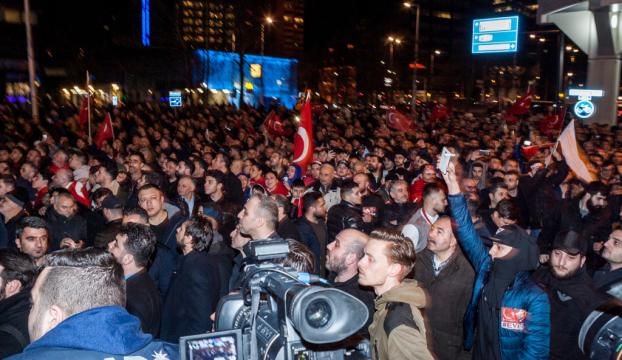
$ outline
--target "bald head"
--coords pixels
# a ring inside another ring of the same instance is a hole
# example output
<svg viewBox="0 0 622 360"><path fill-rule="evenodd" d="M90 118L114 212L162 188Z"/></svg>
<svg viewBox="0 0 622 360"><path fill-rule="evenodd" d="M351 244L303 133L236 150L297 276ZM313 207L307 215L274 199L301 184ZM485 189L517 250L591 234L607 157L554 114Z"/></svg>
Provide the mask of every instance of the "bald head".
<svg viewBox="0 0 622 360"><path fill-rule="evenodd" d="M66 188L73 179L73 175L72 171L68 169L62 168L61 170L60 168L52 178L52 187L61 187Z"/></svg>
<svg viewBox="0 0 622 360"><path fill-rule="evenodd" d="M364 254L363 250L369 239L368 235L358 230L354 229L345 229L340 232L335 238L340 240L343 246L347 248L349 252L356 254L358 259L362 258Z"/></svg>
<svg viewBox="0 0 622 360"><path fill-rule="evenodd" d="M364 249L369 239L365 233L355 229L346 229L337 234L334 241L327 245L326 268L336 273L341 282L346 281L358 273L357 263L364 255Z"/></svg>

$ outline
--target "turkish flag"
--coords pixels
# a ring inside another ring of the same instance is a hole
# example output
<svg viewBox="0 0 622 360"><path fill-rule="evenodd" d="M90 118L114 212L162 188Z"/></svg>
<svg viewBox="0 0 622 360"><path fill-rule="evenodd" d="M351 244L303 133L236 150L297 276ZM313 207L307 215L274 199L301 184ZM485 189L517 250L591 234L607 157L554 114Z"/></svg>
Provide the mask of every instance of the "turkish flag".
<svg viewBox="0 0 622 360"><path fill-rule="evenodd" d="M313 141L313 128L311 106L310 97L307 98L302 108L300 118L300 123L294 139L294 150L293 163L298 164L304 173L308 165L313 159L314 142Z"/></svg>
<svg viewBox="0 0 622 360"><path fill-rule="evenodd" d="M560 131L562 127L564 122L565 112L566 108L561 105L557 113L549 115L541 119L539 123L539 129L542 134L548 136L556 135Z"/></svg>
<svg viewBox="0 0 622 360"><path fill-rule="evenodd" d="M79 115L79 124L81 128L83 128L87 125L88 121L88 104L89 100L88 96L84 96L82 100Z"/></svg>
<svg viewBox="0 0 622 360"><path fill-rule="evenodd" d="M396 130L405 132L411 129L412 125L412 121L409 117L395 109L391 109L387 111L386 123L388 127Z"/></svg>
<svg viewBox="0 0 622 360"><path fill-rule="evenodd" d="M113 139L114 135L112 123L111 118L109 113L107 113L103 122L99 125L94 141L95 145L99 148L101 148L104 142L109 139Z"/></svg>
<svg viewBox="0 0 622 360"><path fill-rule="evenodd" d="M449 109L445 106L441 104L437 104L434 108L429 119L429 123L433 123L438 121L447 119L449 116Z"/></svg>
<svg viewBox="0 0 622 360"><path fill-rule="evenodd" d="M285 128L283 123L279 117L273 109L267 116L264 121L264 126L269 134L276 136L283 136L285 133Z"/></svg>
<svg viewBox="0 0 622 360"><path fill-rule="evenodd" d="M533 99L533 90L532 86L529 86L527 92L524 97L518 100L511 106L507 109L505 113L510 116L519 115L523 115L528 113Z"/></svg>

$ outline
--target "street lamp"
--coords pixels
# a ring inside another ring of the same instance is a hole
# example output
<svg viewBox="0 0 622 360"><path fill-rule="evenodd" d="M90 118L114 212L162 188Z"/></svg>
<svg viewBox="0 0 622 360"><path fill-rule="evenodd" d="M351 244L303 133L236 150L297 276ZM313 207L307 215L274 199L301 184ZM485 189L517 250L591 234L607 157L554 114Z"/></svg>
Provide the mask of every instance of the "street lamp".
<svg viewBox="0 0 622 360"><path fill-rule="evenodd" d="M266 16L264 20L265 21L261 23L260 28L260 34L261 50L261 54L262 58L264 56L265 36L265 24L270 25L272 25L274 22L273 18L269 16Z"/></svg>
<svg viewBox="0 0 622 360"><path fill-rule="evenodd" d="M440 50L436 49L430 53L430 63L429 78L427 82L426 91L426 95L428 92L428 88L431 88L431 83L434 72L435 57L436 55L440 55L442 53Z"/></svg>
<svg viewBox="0 0 622 360"><path fill-rule="evenodd" d="M420 14L420 6L421 5L409 2L404 2L403 5L406 9L416 8L415 13L415 30L414 53L414 63L412 85L411 111L412 116L415 121L417 120L416 104L417 86L417 68L419 49L419 36Z"/></svg>

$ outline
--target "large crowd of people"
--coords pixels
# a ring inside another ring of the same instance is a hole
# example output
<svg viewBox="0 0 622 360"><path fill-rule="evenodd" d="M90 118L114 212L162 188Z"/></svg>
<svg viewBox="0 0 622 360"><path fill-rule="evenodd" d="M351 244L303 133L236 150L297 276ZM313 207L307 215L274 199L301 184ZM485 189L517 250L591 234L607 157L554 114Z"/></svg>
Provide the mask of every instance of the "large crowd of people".
<svg viewBox="0 0 622 360"><path fill-rule="evenodd" d="M130 104L110 109L115 137L98 145L91 143L74 107L49 104L37 123L19 106L0 104L0 359L94 359L139 356L160 359L176 359L179 337L211 332L219 299L240 289L246 267L244 248L252 240L286 238L291 251L282 265L326 278L332 286L360 299L368 307L368 323L353 336L362 341L369 340L372 359L587 359L578 346L579 329L589 313L616 298L612 290L622 279L622 127L576 124L576 139L587 155L595 180L589 183L577 178L564 159L566 150L538 131L538 115L526 115L516 123L507 123L499 114L454 112L444 119L428 121L431 108L422 106L419 119L408 132L388 128L383 110L374 106L313 107L313 161L304 168L292 161L296 117L293 111L277 109L286 131L276 134L264 126L265 111L231 106L173 108L155 103ZM438 171L437 161L444 146L453 154L446 172ZM526 139L539 148L534 154L520 151ZM93 119L103 119L105 109L94 108Z"/></svg>

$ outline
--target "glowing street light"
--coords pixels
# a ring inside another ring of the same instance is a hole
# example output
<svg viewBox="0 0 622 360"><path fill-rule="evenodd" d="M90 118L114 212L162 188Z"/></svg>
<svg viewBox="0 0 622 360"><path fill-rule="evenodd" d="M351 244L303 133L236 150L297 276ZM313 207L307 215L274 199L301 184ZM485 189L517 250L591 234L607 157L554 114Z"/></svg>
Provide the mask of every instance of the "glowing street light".
<svg viewBox="0 0 622 360"><path fill-rule="evenodd" d="M405 8L410 8L412 7L412 3L408 2L404 2L403 5Z"/></svg>

